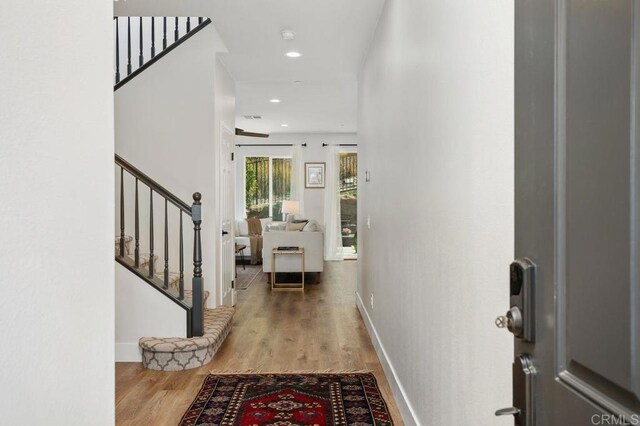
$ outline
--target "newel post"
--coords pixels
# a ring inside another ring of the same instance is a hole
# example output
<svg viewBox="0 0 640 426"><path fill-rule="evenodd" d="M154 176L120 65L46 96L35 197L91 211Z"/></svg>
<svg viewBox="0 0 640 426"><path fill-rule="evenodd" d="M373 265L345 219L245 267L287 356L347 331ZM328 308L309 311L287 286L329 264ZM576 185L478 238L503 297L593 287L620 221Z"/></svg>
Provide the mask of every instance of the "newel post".
<svg viewBox="0 0 640 426"><path fill-rule="evenodd" d="M192 206L192 218L194 225L194 239L193 262L194 266L192 284L192 336L200 336L204 334L203 313L203 289L202 266L201 224L202 220L201 211L201 194L197 192L193 194L194 202Z"/></svg>

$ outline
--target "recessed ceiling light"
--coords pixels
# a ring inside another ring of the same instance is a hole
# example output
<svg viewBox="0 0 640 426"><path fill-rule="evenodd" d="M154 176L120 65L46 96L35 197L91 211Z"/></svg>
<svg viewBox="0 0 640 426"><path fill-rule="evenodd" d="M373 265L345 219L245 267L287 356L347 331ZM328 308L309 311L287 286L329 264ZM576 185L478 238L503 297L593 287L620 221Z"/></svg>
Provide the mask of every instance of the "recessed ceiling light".
<svg viewBox="0 0 640 426"><path fill-rule="evenodd" d="M277 98L273 98L268 102L275 103L280 103L281 101L281 100Z"/></svg>
<svg viewBox="0 0 640 426"><path fill-rule="evenodd" d="M281 124L281 127L288 127L289 125L285 123Z"/></svg>
<svg viewBox="0 0 640 426"><path fill-rule="evenodd" d="M286 53L285 52L285 56L289 57L290 58L298 58L302 56L303 55L299 52L295 51L290 51Z"/></svg>
<svg viewBox="0 0 640 426"><path fill-rule="evenodd" d="M297 80L293 82L295 83L294 84L298 85L302 84L302 81L301 80Z"/></svg>
<svg viewBox="0 0 640 426"><path fill-rule="evenodd" d="M280 32L283 39L284 40L293 40L295 37L295 32L291 30L284 30Z"/></svg>

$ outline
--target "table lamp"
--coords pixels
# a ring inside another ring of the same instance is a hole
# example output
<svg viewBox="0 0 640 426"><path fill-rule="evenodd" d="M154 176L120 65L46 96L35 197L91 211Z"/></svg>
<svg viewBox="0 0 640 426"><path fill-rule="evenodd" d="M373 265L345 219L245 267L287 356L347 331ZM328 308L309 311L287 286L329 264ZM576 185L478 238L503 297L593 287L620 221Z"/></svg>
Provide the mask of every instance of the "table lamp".
<svg viewBox="0 0 640 426"><path fill-rule="evenodd" d="M294 219L295 215L299 213L299 201L290 200L283 201L281 212L285 215L285 221L289 222L289 221Z"/></svg>

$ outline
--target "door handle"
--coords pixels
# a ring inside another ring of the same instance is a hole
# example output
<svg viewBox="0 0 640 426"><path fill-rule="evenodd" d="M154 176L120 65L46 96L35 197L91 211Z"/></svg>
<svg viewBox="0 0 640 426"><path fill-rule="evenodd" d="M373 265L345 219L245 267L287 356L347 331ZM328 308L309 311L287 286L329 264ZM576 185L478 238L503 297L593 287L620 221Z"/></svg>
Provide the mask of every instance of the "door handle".
<svg viewBox="0 0 640 426"><path fill-rule="evenodd" d="M510 408L506 408L500 409L495 412L495 416L515 415L519 415L521 412L521 410L515 407L508 407Z"/></svg>
<svg viewBox="0 0 640 426"><path fill-rule="evenodd" d="M534 419L534 382L536 374L535 368L529 355L525 354L516 357L512 366L512 406L507 408L503 408L496 411L494 416L514 416L514 424L518 426L532 426L535 424Z"/></svg>
<svg viewBox="0 0 640 426"><path fill-rule="evenodd" d="M227 235L230 233L224 230L222 230L222 236Z"/></svg>

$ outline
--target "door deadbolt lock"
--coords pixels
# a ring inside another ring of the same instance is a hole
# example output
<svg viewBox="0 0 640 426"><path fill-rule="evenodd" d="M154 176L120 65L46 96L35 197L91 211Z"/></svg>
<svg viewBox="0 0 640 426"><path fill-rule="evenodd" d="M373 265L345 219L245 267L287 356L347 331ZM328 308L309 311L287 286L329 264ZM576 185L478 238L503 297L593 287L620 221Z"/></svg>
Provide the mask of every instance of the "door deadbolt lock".
<svg viewBox="0 0 640 426"><path fill-rule="evenodd" d="M521 337L524 331L523 327L523 323L522 312L516 305L509 310L505 316L501 316L496 319L496 324L498 328L506 328L513 334L517 337Z"/></svg>
<svg viewBox="0 0 640 426"><path fill-rule="evenodd" d="M507 328L515 337L528 342L534 342L534 291L535 265L527 258L514 261L510 266L510 308L506 315L498 317L495 321L497 328Z"/></svg>

